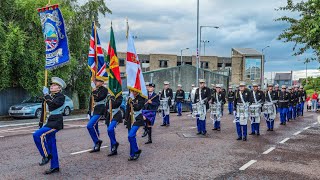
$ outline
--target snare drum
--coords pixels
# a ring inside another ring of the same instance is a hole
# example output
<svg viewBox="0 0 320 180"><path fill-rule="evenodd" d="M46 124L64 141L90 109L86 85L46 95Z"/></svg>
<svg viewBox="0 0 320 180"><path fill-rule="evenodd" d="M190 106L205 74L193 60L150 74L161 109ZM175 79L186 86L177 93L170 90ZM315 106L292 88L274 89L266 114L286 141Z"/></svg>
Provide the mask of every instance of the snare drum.
<svg viewBox="0 0 320 180"><path fill-rule="evenodd" d="M213 115L217 115L221 113L221 105L219 104L213 103L215 104L210 104L210 113Z"/></svg>
<svg viewBox="0 0 320 180"><path fill-rule="evenodd" d="M253 104L249 106L249 113L250 117L254 117L255 118L260 116L261 112L261 105L259 104Z"/></svg>
<svg viewBox="0 0 320 180"><path fill-rule="evenodd" d="M162 110L167 110L169 108L168 103L168 99L162 99L164 100L160 100L160 104L159 109Z"/></svg>

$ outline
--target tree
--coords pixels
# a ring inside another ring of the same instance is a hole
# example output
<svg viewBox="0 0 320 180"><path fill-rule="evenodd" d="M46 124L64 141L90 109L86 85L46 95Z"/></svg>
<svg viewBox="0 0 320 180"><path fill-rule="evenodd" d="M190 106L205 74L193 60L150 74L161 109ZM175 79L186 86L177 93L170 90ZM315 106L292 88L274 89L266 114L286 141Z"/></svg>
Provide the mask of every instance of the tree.
<svg viewBox="0 0 320 180"><path fill-rule="evenodd" d="M293 3L293 0L287 0L287 5L283 7L276 9L278 11L287 11L300 13L298 18L294 17L283 16L275 20L278 21L283 21L289 23L290 27L286 29L279 35L278 40L284 40L284 42L294 42L295 44L293 48L294 54L292 55L300 55L308 51L312 51L315 56L305 60L307 61L314 60L319 59L320 55L320 0L310 0L304 1L297 3Z"/></svg>
<svg viewBox="0 0 320 180"><path fill-rule="evenodd" d="M21 87L27 90L32 95L38 95L44 83L45 47L39 16L36 10L37 8L45 6L45 1L25 0L0 0L0 7L0 90L10 87ZM89 47L89 42L91 30L91 24L94 19L98 23L98 15L101 14L111 13L111 10L107 8L103 0L90 0L80 6L76 0L51 0L51 4L59 4L64 18L69 44L70 55L71 59L69 64L61 68L49 72L49 77L56 76L63 78L71 89L78 92L83 102L87 99L90 92L90 74L87 65L87 55Z"/></svg>

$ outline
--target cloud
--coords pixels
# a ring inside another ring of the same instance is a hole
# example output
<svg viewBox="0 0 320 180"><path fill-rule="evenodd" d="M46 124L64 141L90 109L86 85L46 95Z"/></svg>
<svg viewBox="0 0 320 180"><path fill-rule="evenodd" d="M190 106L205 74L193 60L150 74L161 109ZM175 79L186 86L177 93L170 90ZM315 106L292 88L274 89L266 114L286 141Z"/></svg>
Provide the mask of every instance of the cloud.
<svg viewBox="0 0 320 180"><path fill-rule="evenodd" d="M299 59L303 60L306 57L311 56L311 54L307 54L300 57L293 57L292 53L293 44L280 42L276 37L289 25L283 22L276 22L275 19L284 15L288 15L298 17L298 13L275 11L275 8L286 5L286 1L272 0L265 1L249 0L213 0L200 0L200 25L204 25L219 26L219 29L207 28L202 28L202 39L211 41L206 46L206 55L231 56L231 48L236 47L244 47L257 49L258 51L267 46L271 46L264 51L267 60L266 67L266 71L281 71L300 70L306 68L302 61L296 61ZM109 40L110 24L112 19L118 51L126 51L126 17L128 17L131 31L133 35L137 36L136 43L136 48L138 53L154 53L179 54L181 48L189 47L191 49L185 53L196 54L196 0L163 0L159 1L143 0L128 1L126 0L109 0L105 3L114 13L105 17L100 16L99 20L102 25L99 31L101 41L103 46L106 47ZM318 63L310 63L310 67L314 69L319 67Z"/></svg>

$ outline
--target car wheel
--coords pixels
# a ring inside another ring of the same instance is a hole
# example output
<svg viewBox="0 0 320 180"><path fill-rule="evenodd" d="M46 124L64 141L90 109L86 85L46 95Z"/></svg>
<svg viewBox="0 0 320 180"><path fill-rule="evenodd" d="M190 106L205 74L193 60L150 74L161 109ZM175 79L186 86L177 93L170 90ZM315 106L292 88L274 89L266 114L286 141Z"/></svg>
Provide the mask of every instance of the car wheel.
<svg viewBox="0 0 320 180"><path fill-rule="evenodd" d="M121 115L124 120L125 118L125 112L123 108L120 108Z"/></svg>
<svg viewBox="0 0 320 180"><path fill-rule="evenodd" d="M71 111L71 110L67 105L64 110L64 113L62 113L66 116L69 116Z"/></svg>
<svg viewBox="0 0 320 180"><path fill-rule="evenodd" d="M36 118L40 118L42 114L42 110L40 108L36 110L35 115Z"/></svg>

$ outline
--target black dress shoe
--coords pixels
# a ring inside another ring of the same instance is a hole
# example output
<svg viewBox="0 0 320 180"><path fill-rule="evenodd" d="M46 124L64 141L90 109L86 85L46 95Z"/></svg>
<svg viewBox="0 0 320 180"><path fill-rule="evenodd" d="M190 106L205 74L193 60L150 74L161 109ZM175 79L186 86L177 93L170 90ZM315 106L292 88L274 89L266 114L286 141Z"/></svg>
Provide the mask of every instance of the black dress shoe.
<svg viewBox="0 0 320 180"><path fill-rule="evenodd" d="M152 142L153 141L148 141L144 144L151 144Z"/></svg>
<svg viewBox="0 0 320 180"><path fill-rule="evenodd" d="M257 136L260 136L260 133L257 133Z"/></svg>
<svg viewBox="0 0 320 180"><path fill-rule="evenodd" d="M269 129L267 129L267 131L272 131Z"/></svg>
<svg viewBox="0 0 320 180"><path fill-rule="evenodd" d="M217 128L217 131L221 131L221 129L219 128Z"/></svg>
<svg viewBox="0 0 320 180"><path fill-rule="evenodd" d="M117 151L112 151L111 153L106 156L110 156L108 157L113 156L117 155Z"/></svg>
<svg viewBox="0 0 320 180"><path fill-rule="evenodd" d="M134 161L138 159L139 158L142 151L140 150L138 150L133 157L129 157L128 161Z"/></svg>
<svg viewBox="0 0 320 180"><path fill-rule="evenodd" d="M243 138L243 141L247 141L247 138Z"/></svg>
<svg viewBox="0 0 320 180"><path fill-rule="evenodd" d="M49 162L52 158L51 154L50 156L49 154L48 157L43 157L41 163L40 161L39 166L42 166L48 163L49 163Z"/></svg>
<svg viewBox="0 0 320 180"><path fill-rule="evenodd" d="M235 140L242 140L242 137L239 137Z"/></svg>
<svg viewBox="0 0 320 180"><path fill-rule="evenodd" d="M142 137L146 137L148 132L149 131L145 130L142 136Z"/></svg>
<svg viewBox="0 0 320 180"><path fill-rule="evenodd" d="M284 122L283 125L286 125L286 122Z"/></svg>
<svg viewBox="0 0 320 180"><path fill-rule="evenodd" d="M166 126L166 124L161 124L163 125L159 125L162 126Z"/></svg>
<svg viewBox="0 0 320 180"><path fill-rule="evenodd" d="M199 135L203 133L199 132L195 135Z"/></svg>
<svg viewBox="0 0 320 180"><path fill-rule="evenodd" d="M273 131L273 129L270 129L270 131Z"/></svg>
<svg viewBox="0 0 320 180"><path fill-rule="evenodd" d="M94 147L90 152L89 150L90 153L99 152L101 147L101 145L103 141L102 140L98 140L98 141Z"/></svg>
<svg viewBox="0 0 320 180"><path fill-rule="evenodd" d="M206 135L207 133L207 131L203 131L202 134L202 135Z"/></svg>
<svg viewBox="0 0 320 180"><path fill-rule="evenodd" d="M46 169L45 174L50 174L54 173L59 172L59 168L51 168L47 170Z"/></svg>
<svg viewBox="0 0 320 180"><path fill-rule="evenodd" d="M248 134L251 135L255 135L255 133L251 132L253 133Z"/></svg>
<svg viewBox="0 0 320 180"><path fill-rule="evenodd" d="M213 128L212 130L217 130L217 128Z"/></svg>

